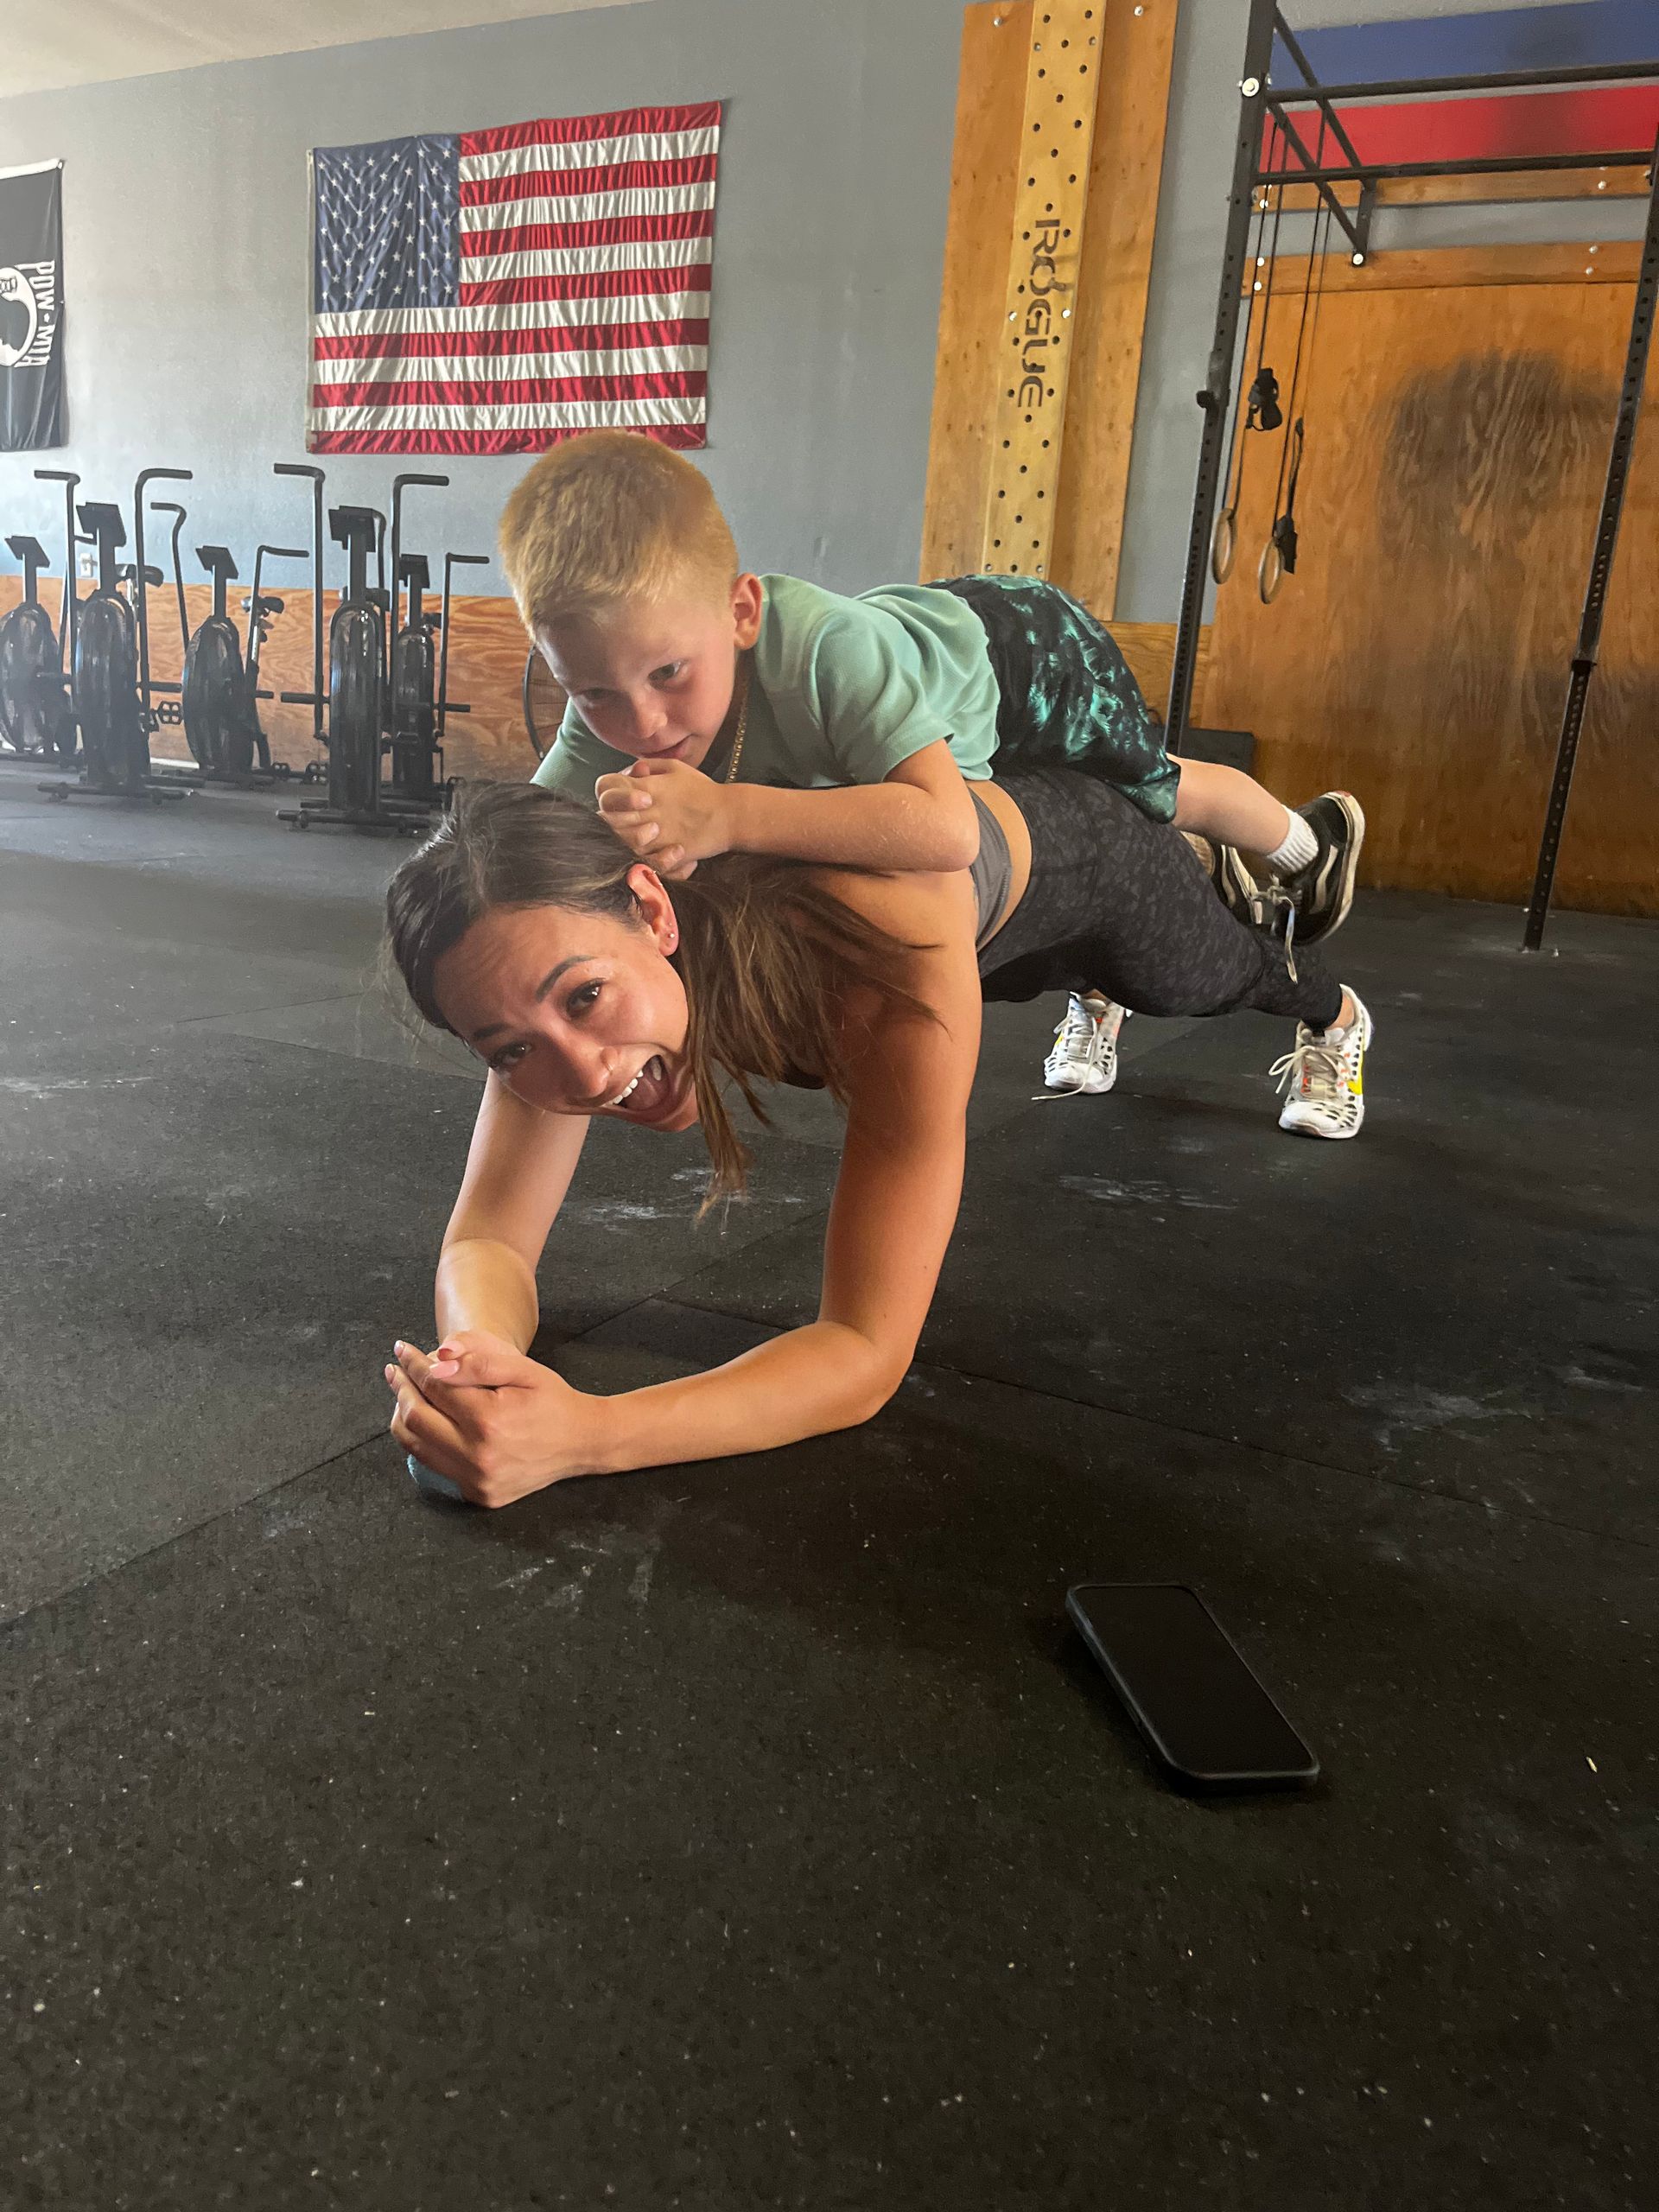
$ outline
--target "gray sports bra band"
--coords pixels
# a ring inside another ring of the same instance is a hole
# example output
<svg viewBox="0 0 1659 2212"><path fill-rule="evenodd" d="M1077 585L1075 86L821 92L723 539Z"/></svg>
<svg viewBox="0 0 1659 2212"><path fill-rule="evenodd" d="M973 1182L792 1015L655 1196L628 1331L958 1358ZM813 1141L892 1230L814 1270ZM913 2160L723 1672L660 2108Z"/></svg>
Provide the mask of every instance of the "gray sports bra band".
<svg viewBox="0 0 1659 2212"><path fill-rule="evenodd" d="M976 950L982 950L990 935L996 930L1011 888L1013 872L1011 855L1005 831L997 817L975 791L974 798L980 826L979 849L970 871L976 902Z"/></svg>

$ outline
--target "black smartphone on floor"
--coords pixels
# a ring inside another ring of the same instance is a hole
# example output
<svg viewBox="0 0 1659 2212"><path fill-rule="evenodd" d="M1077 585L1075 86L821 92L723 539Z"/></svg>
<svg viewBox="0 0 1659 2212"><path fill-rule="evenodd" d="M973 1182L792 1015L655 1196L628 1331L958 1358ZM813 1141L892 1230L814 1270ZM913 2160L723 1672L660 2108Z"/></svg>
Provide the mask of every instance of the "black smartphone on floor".
<svg viewBox="0 0 1659 2212"><path fill-rule="evenodd" d="M1066 1611L1154 1755L1183 1783L1208 1789L1312 1783L1319 1776L1319 1764L1195 1591L1179 1584L1136 1585L1096 1584L1075 1586L1067 1592Z"/></svg>

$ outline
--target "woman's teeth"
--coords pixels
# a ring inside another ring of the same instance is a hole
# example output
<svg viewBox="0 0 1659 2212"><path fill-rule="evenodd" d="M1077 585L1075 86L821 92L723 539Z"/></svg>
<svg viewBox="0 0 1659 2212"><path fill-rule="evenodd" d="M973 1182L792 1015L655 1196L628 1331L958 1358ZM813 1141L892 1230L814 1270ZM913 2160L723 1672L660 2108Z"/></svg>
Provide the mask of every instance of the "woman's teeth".
<svg viewBox="0 0 1659 2212"><path fill-rule="evenodd" d="M660 1056L654 1056L642 1068L624 1090L609 1103L612 1109L620 1109L632 1095L646 1075L650 1074L658 1079L661 1078L664 1071Z"/></svg>

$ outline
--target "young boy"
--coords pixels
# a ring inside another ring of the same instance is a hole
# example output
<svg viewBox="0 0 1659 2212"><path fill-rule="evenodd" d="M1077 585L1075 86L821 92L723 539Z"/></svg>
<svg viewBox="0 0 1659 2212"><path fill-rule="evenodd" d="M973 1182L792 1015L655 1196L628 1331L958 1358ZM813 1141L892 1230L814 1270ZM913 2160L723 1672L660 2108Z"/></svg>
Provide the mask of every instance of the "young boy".
<svg viewBox="0 0 1659 2212"><path fill-rule="evenodd" d="M1233 848L1262 854L1281 881L1301 943L1328 934L1346 916L1363 823L1355 801L1332 793L1293 813L1250 779L1226 766L1167 757L1157 725L1109 633L1063 591L1038 579L979 576L842 597L793 577L741 572L733 536L702 473L681 454L632 433L594 431L554 447L532 467L510 497L500 526L501 556L524 624L569 699L565 716L535 780L600 809L639 856L671 878L725 850L747 850L885 870L950 871L973 864L979 832L967 781L1044 765L1067 765L1103 777L1147 814L1210 841L1217 891L1248 918L1256 887ZM1120 1010L1103 1000L1072 998L1045 1073L1052 1090L1105 1091L1114 1080Z"/></svg>

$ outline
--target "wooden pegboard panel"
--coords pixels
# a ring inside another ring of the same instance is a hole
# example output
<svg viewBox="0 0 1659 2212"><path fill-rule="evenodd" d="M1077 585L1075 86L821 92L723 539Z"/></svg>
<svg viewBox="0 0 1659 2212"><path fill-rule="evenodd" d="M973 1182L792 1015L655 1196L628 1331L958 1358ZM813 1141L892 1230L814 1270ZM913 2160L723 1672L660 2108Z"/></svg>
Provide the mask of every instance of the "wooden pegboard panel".
<svg viewBox="0 0 1659 2212"><path fill-rule="evenodd" d="M992 445L980 565L988 572L1043 575L1050 566L1096 101L1102 0L1036 0L1030 15L1025 99Z"/></svg>

